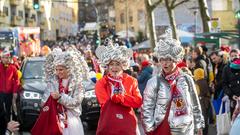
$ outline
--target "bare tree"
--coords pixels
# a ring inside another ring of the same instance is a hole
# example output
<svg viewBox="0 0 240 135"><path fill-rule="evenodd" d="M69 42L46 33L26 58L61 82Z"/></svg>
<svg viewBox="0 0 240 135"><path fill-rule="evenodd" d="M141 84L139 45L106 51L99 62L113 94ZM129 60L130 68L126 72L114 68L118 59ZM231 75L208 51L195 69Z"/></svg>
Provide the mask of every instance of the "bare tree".
<svg viewBox="0 0 240 135"><path fill-rule="evenodd" d="M176 19L175 21L174 9L178 6L186 2L191 1L189 0L164 0L165 2L165 6L167 10L169 18L170 24L171 25L173 38L178 39L180 38L177 36Z"/></svg>
<svg viewBox="0 0 240 135"><path fill-rule="evenodd" d="M155 46L156 36L156 31L154 25L155 27L154 23L155 23L153 18L154 16L154 12L153 12L156 7L163 1L161 0L157 0L156 2L152 3L151 4L151 0L145 0L145 6L147 15L148 31L149 29L150 39L151 48L152 50L154 49L156 45Z"/></svg>
<svg viewBox="0 0 240 135"><path fill-rule="evenodd" d="M209 29L208 21L210 21L210 17L208 13L207 1L205 0L198 0L199 7L201 18L202 18L203 32L209 32L210 28Z"/></svg>

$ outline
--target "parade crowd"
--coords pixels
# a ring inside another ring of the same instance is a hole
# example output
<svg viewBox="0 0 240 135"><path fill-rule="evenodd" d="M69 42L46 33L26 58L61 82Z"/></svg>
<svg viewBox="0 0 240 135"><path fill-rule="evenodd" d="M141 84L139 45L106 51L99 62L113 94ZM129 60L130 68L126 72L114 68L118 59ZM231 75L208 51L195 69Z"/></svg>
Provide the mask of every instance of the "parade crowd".
<svg viewBox="0 0 240 135"><path fill-rule="evenodd" d="M208 128L210 124L216 125L218 134L224 134L237 135L237 129L240 128L240 104L240 53L238 49L231 48L231 46L223 46L217 50L210 50L204 45L193 46L189 45L183 47L179 41L172 38L171 30L167 30L157 43L152 53L142 53L134 51L123 44L115 44L115 41L108 39L96 48L91 46L85 41L81 43L62 42L57 45L43 46L41 52L41 57L46 57L46 61L44 66L45 80L47 87L42 98L42 109L38 118L34 126L31 130L31 135L83 135L84 131L80 117L82 109L81 104L84 97L84 89L82 83L83 78L89 78L88 73L91 71L102 74L102 78L96 81L95 88L95 93L99 104L101 108L100 115L96 132L97 135L141 135L139 128L143 128L146 135L208 135ZM16 57L12 57L8 50L4 50L1 54L0 73L0 134L3 135L18 132L20 124L12 118L12 109L16 104L18 94L21 90L21 73L19 70L22 61L29 56ZM221 123L222 114L227 114L228 119ZM138 127L138 121L141 121L142 127ZM231 124L228 129L225 124L229 123ZM139 119L136 114L141 114Z"/></svg>

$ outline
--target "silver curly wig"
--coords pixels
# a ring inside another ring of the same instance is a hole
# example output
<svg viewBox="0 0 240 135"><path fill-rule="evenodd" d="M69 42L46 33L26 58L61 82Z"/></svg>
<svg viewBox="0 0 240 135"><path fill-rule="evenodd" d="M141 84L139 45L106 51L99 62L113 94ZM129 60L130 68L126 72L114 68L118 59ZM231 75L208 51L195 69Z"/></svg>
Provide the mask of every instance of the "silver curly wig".
<svg viewBox="0 0 240 135"><path fill-rule="evenodd" d="M95 52L96 55L99 60L100 63L102 67L106 67L111 61L116 61L121 63L123 67L124 70L128 68L130 65L130 60L133 55L133 51L125 46L120 46L117 44L113 44L111 40L108 40L108 42L106 46L98 46L98 47Z"/></svg>
<svg viewBox="0 0 240 135"><path fill-rule="evenodd" d="M76 82L77 83L82 82L83 79L88 79L88 75L89 69L87 65L87 63L82 55L76 48L72 47L70 48L69 48L64 52L61 51L61 49L57 48L52 51L46 58L46 61L44 67L45 77L45 81L49 81L52 79L56 78L55 67L59 65L65 66L69 72L69 74L71 78L71 83L69 84L69 88L72 90Z"/></svg>
<svg viewBox="0 0 240 135"><path fill-rule="evenodd" d="M170 29L168 29L164 32L166 33L159 38L161 38L157 43L155 48L154 49L154 55L158 58L170 58L175 61L178 62L182 60L184 56L184 50L182 46L181 45L180 41L177 40L172 38L172 30Z"/></svg>

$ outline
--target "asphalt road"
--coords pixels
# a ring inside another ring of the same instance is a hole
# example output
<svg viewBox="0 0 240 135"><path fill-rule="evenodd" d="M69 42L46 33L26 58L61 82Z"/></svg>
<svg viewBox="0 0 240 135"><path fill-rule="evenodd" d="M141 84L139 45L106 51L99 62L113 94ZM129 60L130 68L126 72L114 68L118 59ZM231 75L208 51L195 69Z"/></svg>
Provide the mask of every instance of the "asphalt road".
<svg viewBox="0 0 240 135"><path fill-rule="evenodd" d="M207 135L217 135L216 131L216 127L213 125L209 125L209 134ZM96 133L96 129L92 128L94 129L87 129L89 130L85 129L85 135L95 135ZM141 123L139 120L138 124L140 131L141 135L144 135L143 129L141 125ZM32 135L30 133L26 132L24 132L23 135Z"/></svg>

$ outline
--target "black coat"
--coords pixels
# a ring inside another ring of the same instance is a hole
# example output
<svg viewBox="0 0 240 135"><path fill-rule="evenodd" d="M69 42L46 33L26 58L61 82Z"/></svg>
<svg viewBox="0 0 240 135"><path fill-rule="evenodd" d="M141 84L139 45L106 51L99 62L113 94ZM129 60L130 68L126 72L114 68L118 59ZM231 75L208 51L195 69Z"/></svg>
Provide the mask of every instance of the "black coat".
<svg viewBox="0 0 240 135"><path fill-rule="evenodd" d="M233 95L240 96L240 70L235 70L230 68L230 64L229 64L224 67L222 76L223 80L223 87L224 93L230 97L231 99Z"/></svg>
<svg viewBox="0 0 240 135"><path fill-rule="evenodd" d="M218 65L217 70L217 74L215 74L214 80L215 78L214 82L215 80L215 88L214 99L217 99L223 89L223 84L222 80L223 81L222 77L223 73L223 70L226 65L226 64L222 62Z"/></svg>

